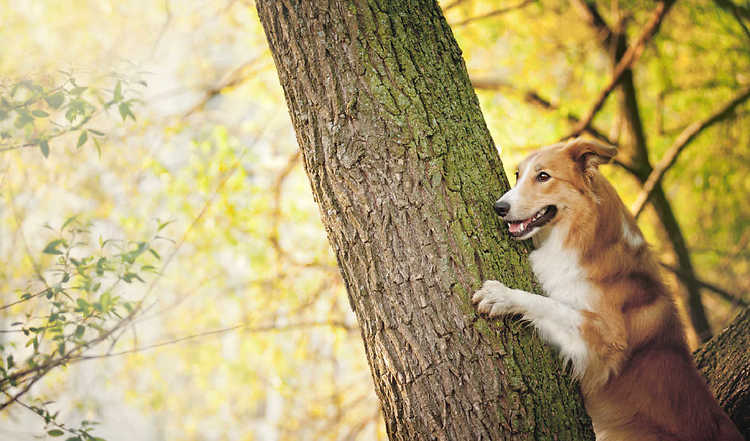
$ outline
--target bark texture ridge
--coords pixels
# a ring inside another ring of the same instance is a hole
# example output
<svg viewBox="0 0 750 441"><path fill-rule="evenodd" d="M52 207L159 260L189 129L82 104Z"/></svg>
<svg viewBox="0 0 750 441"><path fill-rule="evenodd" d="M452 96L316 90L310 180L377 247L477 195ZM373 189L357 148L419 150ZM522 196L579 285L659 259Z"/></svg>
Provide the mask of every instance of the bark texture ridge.
<svg viewBox="0 0 750 441"><path fill-rule="evenodd" d="M312 189L359 323L365 348L390 440L583 440L594 438L576 386L567 375L561 375L559 361L526 327L512 320L492 326L475 315L469 296L488 277L525 290L536 290L526 259L529 249L510 240L492 210L492 202L509 187L500 160L485 124L456 42L435 0L348 1L342 0L257 0L257 7L277 68Z"/></svg>
<svg viewBox="0 0 750 441"><path fill-rule="evenodd" d="M717 335L698 350L695 354L696 364L706 378L709 386L721 405L746 439L750 439L750 351L750 308L746 308L723 332Z"/></svg>

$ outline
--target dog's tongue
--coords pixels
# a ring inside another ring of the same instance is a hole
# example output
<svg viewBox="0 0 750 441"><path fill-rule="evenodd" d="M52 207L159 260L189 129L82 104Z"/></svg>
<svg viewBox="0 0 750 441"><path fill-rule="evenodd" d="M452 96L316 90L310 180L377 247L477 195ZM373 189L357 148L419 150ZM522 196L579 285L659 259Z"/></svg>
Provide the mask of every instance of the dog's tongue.
<svg viewBox="0 0 750 441"><path fill-rule="evenodd" d="M520 232L531 222L531 218L524 221L518 222L514 222L508 223L509 229L510 232L515 234Z"/></svg>

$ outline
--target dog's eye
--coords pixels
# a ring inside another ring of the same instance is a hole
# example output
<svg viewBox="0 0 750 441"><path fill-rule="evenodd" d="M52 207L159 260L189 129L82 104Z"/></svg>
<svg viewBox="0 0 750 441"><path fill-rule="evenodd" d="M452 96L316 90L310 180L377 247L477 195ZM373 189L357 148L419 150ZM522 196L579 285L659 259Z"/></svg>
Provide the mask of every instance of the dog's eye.
<svg viewBox="0 0 750 441"><path fill-rule="evenodd" d="M519 176L519 171L515 171L515 177L516 181L518 180Z"/></svg>
<svg viewBox="0 0 750 441"><path fill-rule="evenodd" d="M545 182L549 180L551 176L547 173L545 172L541 172L537 175L536 180L539 182Z"/></svg>

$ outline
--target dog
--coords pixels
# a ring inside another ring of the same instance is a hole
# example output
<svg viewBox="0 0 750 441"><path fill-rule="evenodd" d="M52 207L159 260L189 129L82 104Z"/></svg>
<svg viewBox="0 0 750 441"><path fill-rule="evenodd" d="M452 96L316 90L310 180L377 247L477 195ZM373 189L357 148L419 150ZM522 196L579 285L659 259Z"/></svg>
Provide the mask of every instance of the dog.
<svg viewBox="0 0 750 441"><path fill-rule="evenodd" d="M528 255L532 268L546 295L542 296L510 288L495 280L487 280L472 298L480 313L495 317L517 313L534 326L543 340L558 348L562 358L572 366L573 376L579 380L586 408L592 420L597 441L743 441L742 436L712 395L694 363L675 304L659 273L659 267L634 219L606 178L598 170L598 166L611 160L616 154L616 148L594 141L579 138L542 148L519 163L516 185L495 202L494 210L507 223L510 235L517 240L532 239L536 248Z"/></svg>

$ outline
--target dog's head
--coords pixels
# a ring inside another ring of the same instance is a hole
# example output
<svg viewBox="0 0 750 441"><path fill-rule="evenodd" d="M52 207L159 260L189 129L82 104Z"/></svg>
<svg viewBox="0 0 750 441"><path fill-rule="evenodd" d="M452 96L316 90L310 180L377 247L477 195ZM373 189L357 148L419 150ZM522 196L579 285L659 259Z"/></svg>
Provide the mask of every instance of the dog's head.
<svg viewBox="0 0 750 441"><path fill-rule="evenodd" d="M544 228L550 227L567 218L573 222L576 211L596 202L596 195L593 189L593 183L598 173L598 165L608 162L616 153L615 148L595 141L577 138L566 142L547 146L528 156L519 164L516 174L516 185L495 202L494 209L508 224L511 236L519 240L529 239Z"/></svg>

